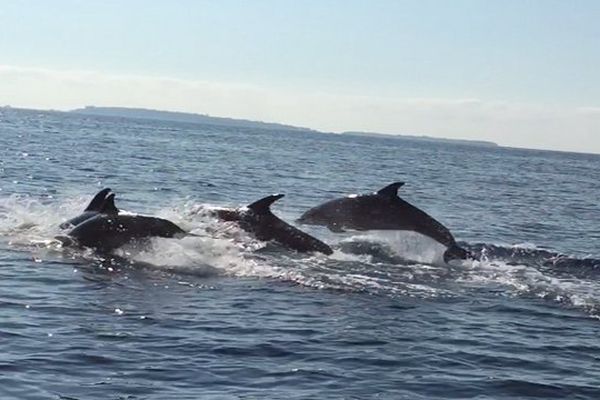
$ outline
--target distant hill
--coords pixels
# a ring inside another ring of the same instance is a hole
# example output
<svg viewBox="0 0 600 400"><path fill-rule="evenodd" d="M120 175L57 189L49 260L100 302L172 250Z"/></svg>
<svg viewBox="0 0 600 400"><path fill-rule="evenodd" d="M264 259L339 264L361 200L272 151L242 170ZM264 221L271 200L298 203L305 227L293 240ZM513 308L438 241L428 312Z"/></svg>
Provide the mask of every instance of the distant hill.
<svg viewBox="0 0 600 400"><path fill-rule="evenodd" d="M276 123L210 116L205 114L199 114L156 110L140 108L116 107L108 107L86 106L86 107L69 111L71 113L86 115L119 117L181 122L233 127L256 128L262 129L295 131L308 132L319 132L312 129ZM440 143L459 144L490 147L499 147L496 143L485 141L453 139L438 138L426 136L385 134L370 132L346 131L342 135L369 137L376 137L392 139L404 139L435 143Z"/></svg>
<svg viewBox="0 0 600 400"><path fill-rule="evenodd" d="M100 116L105 116L134 118L191 123L205 124L223 126L253 128L279 130L312 131L311 129L276 123L247 120L221 117L216 117L203 114L197 114L180 112L164 111L140 108L114 107L106 107L86 106L86 107L69 111L70 113Z"/></svg>
<svg viewBox="0 0 600 400"><path fill-rule="evenodd" d="M429 136L404 135L386 134L370 132L361 132L349 131L341 133L344 135L387 138L392 139L404 139L436 143L462 144L467 145L490 147L499 147L499 145L493 142L486 141L459 139L452 139L431 137Z"/></svg>

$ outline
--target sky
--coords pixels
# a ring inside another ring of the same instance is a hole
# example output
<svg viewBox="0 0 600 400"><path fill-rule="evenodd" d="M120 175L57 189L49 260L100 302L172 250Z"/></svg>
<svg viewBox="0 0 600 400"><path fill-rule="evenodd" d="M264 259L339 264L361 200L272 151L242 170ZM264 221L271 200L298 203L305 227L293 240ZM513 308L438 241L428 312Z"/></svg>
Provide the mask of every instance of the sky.
<svg viewBox="0 0 600 400"><path fill-rule="evenodd" d="M87 105L142 107L284 123L331 132L359 131L484 140L510 146L600 153L600 0L506 0L401 1L305 0L202 1L196 0L150 1L0 0L0 106L67 110Z"/></svg>

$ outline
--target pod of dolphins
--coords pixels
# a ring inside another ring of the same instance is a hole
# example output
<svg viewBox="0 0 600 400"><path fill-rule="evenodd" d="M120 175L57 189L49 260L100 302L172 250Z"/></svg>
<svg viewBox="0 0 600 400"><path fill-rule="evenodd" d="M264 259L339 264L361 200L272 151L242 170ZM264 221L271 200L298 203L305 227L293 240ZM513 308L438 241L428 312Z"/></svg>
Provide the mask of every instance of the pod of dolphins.
<svg viewBox="0 0 600 400"><path fill-rule="evenodd" d="M330 200L306 211L297 221L301 224L320 225L325 226L332 232L380 230L412 231L428 237L446 247L443 257L445 262L457 259L473 258L472 254L459 246L450 231L446 227L423 211L399 197L398 190L405 183L395 182L372 194L356 195ZM60 228L68 231L65 235L55 237L66 246L78 246L92 248L99 252L109 252L129 243L142 243L154 237L169 238L181 238L195 235L182 229L172 222L161 218L130 213L119 210L115 204L115 195L108 187L96 194L81 214L61 224ZM276 216L270 208L273 203L282 198L284 194L275 194L263 198L244 207L232 209L215 209L211 213L221 221L230 221L236 223L242 229L262 241L274 241L287 248L300 252L319 252L329 255L334 253L329 245L291 225Z"/></svg>

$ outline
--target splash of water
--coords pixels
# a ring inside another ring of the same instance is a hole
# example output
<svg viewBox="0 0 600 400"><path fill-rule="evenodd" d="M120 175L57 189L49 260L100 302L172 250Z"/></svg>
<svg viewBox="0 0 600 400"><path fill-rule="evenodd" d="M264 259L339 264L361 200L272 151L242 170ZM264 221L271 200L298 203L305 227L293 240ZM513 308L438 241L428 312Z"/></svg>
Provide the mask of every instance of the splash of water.
<svg viewBox="0 0 600 400"><path fill-rule="evenodd" d="M420 235L408 232L379 231L346 237L334 245L334 254L328 257L320 254L300 254L258 241L232 223L222 223L213 218L210 211L215 205L183 203L179 208L166 208L158 211L158 216L169 219L198 236L179 240L155 238L144 247L126 246L114 252L116 257L151 266L157 270L200 276L220 275L275 279L314 288L364 292L394 296L430 297L455 296L474 287L479 288L501 287L505 296L538 297L572 307L583 309L593 315L599 314L600 296L600 285L595 277L577 278L570 274L556 275L554 270L547 266L548 260L557 260L556 253L538 249L532 243L526 246L470 245L472 249L483 255L482 261L470 261L450 266L442 262L444 247ZM58 202L24 196L0 197L0 241L5 245L31 252L36 260L51 257L85 260L96 260L93 252L87 250L74 254L72 249L63 248L53 237L61 232L58 225L83 209L89 200L86 196L77 196ZM586 260L569 259L582 262Z"/></svg>

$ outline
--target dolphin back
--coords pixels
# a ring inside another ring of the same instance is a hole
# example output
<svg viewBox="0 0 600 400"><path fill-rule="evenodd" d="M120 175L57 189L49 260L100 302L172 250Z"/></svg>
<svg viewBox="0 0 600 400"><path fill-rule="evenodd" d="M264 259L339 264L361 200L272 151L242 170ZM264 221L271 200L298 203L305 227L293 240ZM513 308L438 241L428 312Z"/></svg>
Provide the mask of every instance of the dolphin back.
<svg viewBox="0 0 600 400"><path fill-rule="evenodd" d="M62 229L68 229L76 226L100 213L103 208L106 198L106 196L110 193L111 189L109 188L105 188L96 193L96 194L81 214L62 223L58 226Z"/></svg>
<svg viewBox="0 0 600 400"><path fill-rule="evenodd" d="M280 226L273 233L274 239L287 247L300 252L304 252L317 251L330 256L333 252L330 246L318 239L307 233L302 231L295 227L276 217Z"/></svg>
<svg viewBox="0 0 600 400"><path fill-rule="evenodd" d="M98 214L98 212L94 211L84 211L83 213L64 222L58 226L62 229L67 229L72 228L91 218L92 218Z"/></svg>
<svg viewBox="0 0 600 400"><path fill-rule="evenodd" d="M70 231L68 235L76 243L81 246L93 248L102 251L110 251L130 242L137 241L142 241L153 237L174 238L179 238L188 235L185 231L172 222L165 219L154 217L137 215L97 214L78 225Z"/></svg>
<svg viewBox="0 0 600 400"><path fill-rule="evenodd" d="M287 248L301 252L317 251L328 255L334 253L328 245L316 238L296 228L274 215L269 207L276 201L285 196L282 194L274 194L262 198L241 209L222 209L216 210L215 214L220 220L236 222L241 229L254 235L258 240L265 241L275 241Z"/></svg>
<svg viewBox="0 0 600 400"><path fill-rule="evenodd" d="M85 209L84 211L93 211L98 212L101 210L107 195L108 195L111 190L110 188L104 188L96 194Z"/></svg>
<svg viewBox="0 0 600 400"><path fill-rule="evenodd" d="M284 197L284 194L274 194L265 197L254 202L248 205L247 208L258 214L266 214L270 213L270 206L276 201Z"/></svg>

